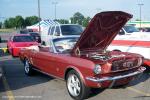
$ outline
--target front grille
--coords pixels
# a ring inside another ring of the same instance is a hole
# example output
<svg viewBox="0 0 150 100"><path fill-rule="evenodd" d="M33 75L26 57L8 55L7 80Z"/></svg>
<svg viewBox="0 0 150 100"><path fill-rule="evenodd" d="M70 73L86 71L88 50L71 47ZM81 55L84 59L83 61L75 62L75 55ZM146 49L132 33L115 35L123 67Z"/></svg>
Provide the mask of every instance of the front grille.
<svg viewBox="0 0 150 100"><path fill-rule="evenodd" d="M138 66L138 59L136 58L132 59L134 58L130 59L126 59L116 60L112 62L112 69L111 67L112 71L114 71L121 70L129 68L132 68Z"/></svg>

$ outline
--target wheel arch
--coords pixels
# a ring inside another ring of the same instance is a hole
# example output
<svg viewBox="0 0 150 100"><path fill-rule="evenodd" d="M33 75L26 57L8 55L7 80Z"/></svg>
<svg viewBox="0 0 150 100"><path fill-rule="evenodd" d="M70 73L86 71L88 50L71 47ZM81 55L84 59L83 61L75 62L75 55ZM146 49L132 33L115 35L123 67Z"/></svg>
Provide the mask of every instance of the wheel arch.
<svg viewBox="0 0 150 100"><path fill-rule="evenodd" d="M25 60L29 60L29 58L25 55L23 58L23 63L25 63Z"/></svg>
<svg viewBox="0 0 150 100"><path fill-rule="evenodd" d="M68 69L65 70L64 76L64 80L66 80L67 76L67 75L71 70L75 70L79 75L84 84L86 85L86 83L83 75L79 69L78 69L74 66L70 66L66 68Z"/></svg>

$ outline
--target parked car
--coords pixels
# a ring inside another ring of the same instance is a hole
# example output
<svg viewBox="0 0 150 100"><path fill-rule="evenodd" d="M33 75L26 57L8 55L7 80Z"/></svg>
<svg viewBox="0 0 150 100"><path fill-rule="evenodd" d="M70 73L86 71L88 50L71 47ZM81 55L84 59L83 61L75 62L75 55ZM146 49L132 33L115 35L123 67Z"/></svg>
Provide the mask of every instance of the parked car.
<svg viewBox="0 0 150 100"><path fill-rule="evenodd" d="M108 50L116 50L124 52L128 52L141 54L144 58L144 65L148 66L149 68L150 64L150 32L140 32L139 29L136 28L132 25L125 25L120 31L113 41L112 42L110 46L109 45Z"/></svg>
<svg viewBox="0 0 150 100"><path fill-rule="evenodd" d="M28 34L29 32L33 32L33 30L31 29L21 29L19 33L22 34Z"/></svg>
<svg viewBox="0 0 150 100"><path fill-rule="evenodd" d="M145 32L150 32L150 27L147 27L145 28L144 29Z"/></svg>
<svg viewBox="0 0 150 100"><path fill-rule="evenodd" d="M127 84L138 75L144 71L146 67L142 67L141 65L143 61L143 57L140 55L131 53L115 51L106 51L107 46L108 46L123 26L132 16L128 13L117 11L111 11L107 12L102 12L97 14L91 21L80 37L78 36L64 37L54 38L49 40L50 44L50 47L34 46L21 50L20 57L21 60L24 64L24 69L26 74L30 76L35 70L49 75L55 77L62 79L66 81L66 85L68 92L72 98L77 100L81 100L89 96L90 88L103 88Z"/></svg>
<svg viewBox="0 0 150 100"><path fill-rule="evenodd" d="M0 44L2 42L1 35L0 37Z"/></svg>
<svg viewBox="0 0 150 100"><path fill-rule="evenodd" d="M28 35L29 33L31 37L32 36L34 40L38 42L39 43L41 43L41 38L39 33L37 32L29 32Z"/></svg>
<svg viewBox="0 0 150 100"><path fill-rule="evenodd" d="M49 46L50 44L49 43L49 39L54 38L62 37L79 36L83 31L83 30L82 26L75 24L60 24L56 23L52 25L48 27L47 27L44 29L43 30L41 33L41 40L43 45Z"/></svg>
<svg viewBox="0 0 150 100"><path fill-rule="evenodd" d="M30 35L26 34L17 34L11 37L10 38L7 43L7 47L10 54L14 57L19 55L20 49L31 46L32 45L38 45L38 44Z"/></svg>

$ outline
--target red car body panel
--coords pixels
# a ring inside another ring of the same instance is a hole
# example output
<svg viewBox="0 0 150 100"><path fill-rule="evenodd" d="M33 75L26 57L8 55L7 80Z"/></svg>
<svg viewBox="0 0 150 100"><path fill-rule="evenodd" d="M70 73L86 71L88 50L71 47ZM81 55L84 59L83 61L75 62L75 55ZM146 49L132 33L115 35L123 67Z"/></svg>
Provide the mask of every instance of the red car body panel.
<svg viewBox="0 0 150 100"><path fill-rule="evenodd" d="M113 12L109 11L111 12L103 12L98 14L92 19L87 28L81 35L81 36L77 42L72 50L72 52L64 53L58 53L50 52L48 48L43 47L39 47L39 50L29 49L27 49L21 50L20 54L20 58L23 62L27 58L31 64L37 69L52 76L64 79L66 75L69 70L75 70L80 76L85 85L89 87L99 88L100 87L108 87L112 85L113 81L116 81L114 85L119 85L128 83L129 81L135 77L135 75L130 76L130 74L141 71L141 66L143 57L137 54L135 54L124 52L126 53L115 51L105 51L105 49L111 42L117 33L122 27L131 17L131 15L123 12ZM100 74L96 74L94 73L94 69L96 64L101 65L102 70ZM121 77L123 76L125 78L119 78L115 80L116 76ZM94 37L94 42L92 39L93 35ZM102 79L106 81L102 81L100 80ZM81 53L76 53L77 51ZM106 80L105 79L105 77L107 77ZM108 78L111 80L107 80ZM108 32L109 34L105 33ZM96 58L99 57L99 59ZM104 18L107 17L106 19ZM106 36L104 35L107 34ZM129 76L127 77L124 76Z"/></svg>
<svg viewBox="0 0 150 100"><path fill-rule="evenodd" d="M109 87L112 82L113 81L107 81L99 83L97 82L92 82L88 80L86 80L86 77L89 76L101 78L103 77L110 76L120 75L124 73L127 73L127 71L132 72L139 69L139 66L136 66L136 67L129 70L128 68L120 71L114 72L110 71L110 67L109 69L108 66L109 64L105 62L105 63L102 68L103 74L99 75L99 76L94 74L93 71L95 64L94 62L86 59L82 59L82 58L69 55L59 54L55 54L47 52L42 50L42 47L39 52L37 52L33 50L22 50L21 53L20 58L23 62L23 59L27 58L29 59L31 64L33 64L37 68L42 71L52 76L57 77L63 79L65 79L65 75L67 70L69 69L73 69L77 71L80 75L80 78L81 76L83 81L86 85L87 86L96 88L101 87ZM127 83L132 79L134 79L131 77L127 77L129 78L126 78L119 80L116 81L116 84L119 85ZM125 54L131 57L131 56L142 57L139 55L133 54L129 55L128 53ZM101 63L100 61L99 63Z"/></svg>
<svg viewBox="0 0 150 100"><path fill-rule="evenodd" d="M13 36L8 40L7 45L8 50L10 53L11 54L13 55L11 56L19 56L20 49L34 45L38 45L38 43L34 41L30 42L14 42L12 41L13 37L18 36L30 36L26 34L17 34Z"/></svg>

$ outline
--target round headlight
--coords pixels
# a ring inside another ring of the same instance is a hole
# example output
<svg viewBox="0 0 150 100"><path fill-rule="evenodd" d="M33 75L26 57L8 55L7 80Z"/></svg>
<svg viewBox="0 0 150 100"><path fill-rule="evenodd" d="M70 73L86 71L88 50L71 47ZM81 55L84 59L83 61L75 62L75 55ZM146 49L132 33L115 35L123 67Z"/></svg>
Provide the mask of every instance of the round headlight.
<svg viewBox="0 0 150 100"><path fill-rule="evenodd" d="M100 65L96 64L94 70L95 75L96 74L100 74L102 70Z"/></svg>

